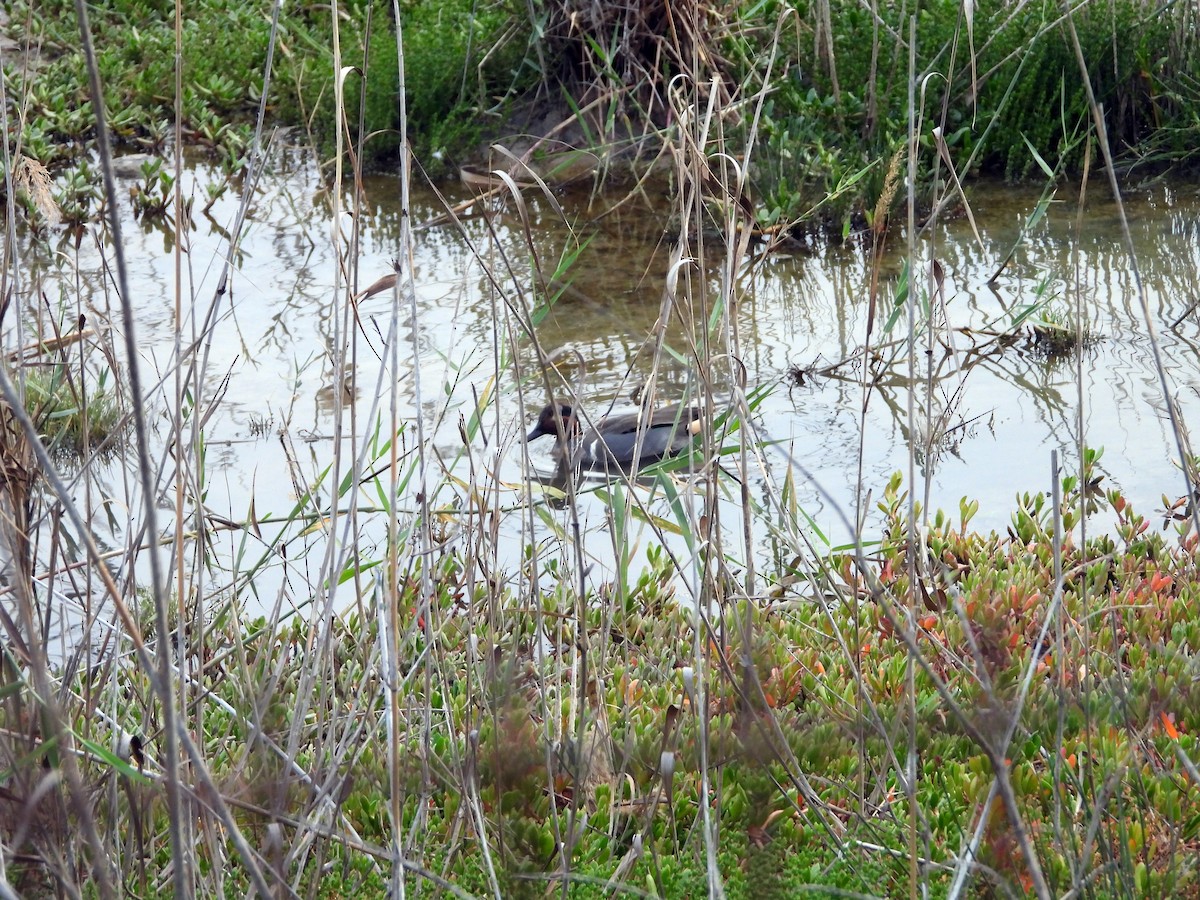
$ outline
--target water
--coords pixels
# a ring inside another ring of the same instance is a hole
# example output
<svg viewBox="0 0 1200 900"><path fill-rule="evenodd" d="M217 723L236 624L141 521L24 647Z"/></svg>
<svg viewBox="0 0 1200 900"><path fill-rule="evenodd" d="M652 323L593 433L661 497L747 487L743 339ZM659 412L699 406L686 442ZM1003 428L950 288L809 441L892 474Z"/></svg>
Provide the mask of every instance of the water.
<svg viewBox="0 0 1200 900"><path fill-rule="evenodd" d="M527 474L520 445L530 420L520 418L515 389L519 362L530 408L546 402L528 340L509 340L504 309L534 305L534 278L522 223L514 211L417 229L411 261L418 325L414 334L401 308L400 369L392 372L381 360L392 317L390 290L360 301L349 316L344 298L347 277L361 289L389 271L399 253L399 183L383 176L366 180L356 264L341 273L332 247L329 201L310 154L291 147L279 152L259 186L215 329L201 340L209 358L199 412L205 419L204 481L190 480L186 508L258 527L217 532L210 550L222 565L197 572L211 597L248 587L237 578L260 558L271 564L254 572L250 608L301 606L324 589L319 521L280 522L333 460L338 401L335 348L350 347L352 383L343 395L341 448L356 455L369 443L376 415L386 415L393 381L404 452L413 451L419 418L437 453L429 478L437 481L446 470L493 485L501 507L499 564L516 568L524 544L546 539L545 525L517 509ZM1144 513L1183 493L1183 483L1129 256L1123 246L1116 204L1095 186L1079 220L1072 187L1063 186L1048 215L1021 239L1040 192L984 183L967 186L980 240L965 216L948 217L919 243L918 273L926 273L932 255L944 269L944 321L931 358L942 368L934 391L916 390L918 460L915 489L934 506L956 511L961 496L981 500L976 528L1004 528L1017 493L1050 488L1050 451L1057 448L1068 472L1075 464L1080 400L1087 445L1105 448L1100 471ZM899 233L882 258L871 392L864 392L857 362L795 381L795 369L819 370L853 357L865 338L872 256L865 248L818 244L802 252L759 255L742 275L735 315L749 387L767 389L756 419L775 481L755 480L750 494L768 500L793 460L799 501L830 544L848 539L842 516L852 518L860 452L863 484L878 497L892 472L909 470L909 372L903 322L883 333L905 259ZM532 246L547 274L562 255L582 248L566 277L570 285L536 331L543 350L565 361L573 388L595 416L626 397L651 371L654 330L675 240L665 202L617 204L624 192L608 197L560 196L570 229L546 202L530 196ZM1169 381L1185 425L1200 415L1200 326L1194 273L1200 268L1200 193L1194 185L1156 184L1125 196L1138 267ZM125 241L157 462L166 458L176 359L174 238L163 228L136 223L122 198ZM71 317L81 298L96 327L120 332L119 310L94 237L51 256L30 248L23 310L28 320L60 307ZM185 322L201 322L212 301L238 199L231 192L197 220L184 245ZM1082 392L1077 383L1075 358L1047 359L1019 328L1017 341L1001 348L985 332L1007 331L1020 311L1038 302L1074 323L1077 297L1091 341L1082 352ZM100 540L119 546L140 519L133 479L117 464L93 470L115 516L92 518ZM611 576L614 554L605 501L589 494L579 507L595 582ZM347 566L354 550L369 561L383 543L383 520L364 513L359 530L339 543ZM659 374L659 398L671 401L695 380L689 367L665 358ZM432 191L415 190L413 221L437 221L445 209ZM494 392L479 435L465 448L458 423ZM196 160L188 168L185 191L199 197L217 174ZM168 477L161 486L160 519L169 522L176 493ZM444 508L463 503L463 493L445 484L431 500ZM552 469L546 440L529 451L535 469ZM667 343L683 351L685 331L676 317L666 331ZM920 424L927 404L946 417L944 430ZM714 285L721 250L714 241L707 274ZM443 187L451 204L471 198L466 189ZM1013 258L991 287L988 281L1015 245ZM354 585L344 585L335 604L351 604ZM636 557L654 540L643 526ZM347 212L340 223L348 240L355 220ZM925 377L922 333L916 374ZM412 491L397 506L414 508ZM144 561L129 572L145 579ZM88 364L102 365L94 347Z"/></svg>

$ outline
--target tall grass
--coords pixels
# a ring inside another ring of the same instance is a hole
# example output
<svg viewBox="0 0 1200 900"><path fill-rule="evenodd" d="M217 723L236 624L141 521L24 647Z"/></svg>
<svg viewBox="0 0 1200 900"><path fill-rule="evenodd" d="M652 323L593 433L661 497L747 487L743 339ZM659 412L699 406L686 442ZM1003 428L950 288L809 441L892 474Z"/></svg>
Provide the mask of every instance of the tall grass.
<svg viewBox="0 0 1200 900"><path fill-rule="evenodd" d="M908 370L909 472L884 487L862 484L848 547L830 548L795 500L805 466L768 445L737 312L755 275L753 178L782 41L792 26L809 27L835 94L851 89L828 2L808 21L783 12L754 85L730 98L709 7L672 4L671 38L638 44L636 4L572 32L604 98L618 76L639 82L638 113L663 134L672 168L674 234L640 384L643 403L663 402L662 371L676 359L691 373L681 400L704 405L716 422L687 459L641 477L511 484L501 476L500 456L526 453L516 426L550 398L569 399L598 419L603 404L574 366L542 343L539 327L581 249L571 229L553 258L533 236L535 207L562 216L552 187L517 153L503 149L486 221L511 216L526 240L519 257L500 239L471 248L494 302L489 356L471 408L456 409L429 370L413 280L409 156L400 155L402 221L388 313L375 334L358 317L361 190L370 72L345 65L339 5L332 7L329 87L336 121L326 237L335 260L330 361L336 386L370 353L382 362L366 411L332 392L334 433L326 455L288 457L296 504L282 518L221 521L205 507L207 420L222 396L209 361L233 264L211 298L190 293L186 243L176 240L175 340L154 384L144 378L102 103L94 107L109 220L101 232L119 293L124 343L53 361L92 373L114 359L134 435L117 449L128 475L121 547L102 552L88 492L100 487L88 456L72 479L28 409L31 382L1 367L0 494L6 574L0 695L0 892L17 893L325 896L359 894L726 896L814 889L842 895L1166 895L1196 886L1196 626L1195 503L1166 540L1115 490L1101 497L1081 412L1074 441L1081 468L1068 476L1046 459L1045 492L1022 497L1007 535L973 533L968 499L953 518L930 508L918 456L932 452L943 385L969 377L955 350L932 234L950 198L967 205L970 163L945 139L955 107L930 96L918 19L874 29L904 47L907 133L869 166L881 173L871 239L908 242L905 277L890 284L873 253L871 326L863 337L862 415L877 398L866 364L883 351ZM232 262L263 163L264 100L225 259ZM1080 145L1114 169L1100 104L1091 97L1092 129ZM10 254L18 247L14 149L5 143ZM1167 372L1159 370L1182 460L1192 459ZM67 609L80 637L55 653L50 617ZM181 153L174 154L174 229L186 235ZM1115 537L1088 538L1082 523L1098 507L1115 520ZM764 569L751 523L765 523L780 564ZM295 577L272 598L257 595L276 565ZM449 420L462 436L452 455L430 438ZM13 256L3 276L19 296L30 272ZM506 570L506 528L515 521L522 561ZM409 76L403 31L394 53L402 98ZM876 496L884 525L873 541L863 526ZM18 306L6 307L6 337L29 326ZM919 167L935 172L933 198L917 197ZM602 499L603 527L589 529L580 511ZM615 559L611 581L596 583L594 557ZM159 443L147 426L152 410L169 423ZM86 5L76 4L83 46L90 53ZM905 165L904 216L891 211ZM404 422L402 389L421 415ZM446 226L472 237L450 209Z"/></svg>

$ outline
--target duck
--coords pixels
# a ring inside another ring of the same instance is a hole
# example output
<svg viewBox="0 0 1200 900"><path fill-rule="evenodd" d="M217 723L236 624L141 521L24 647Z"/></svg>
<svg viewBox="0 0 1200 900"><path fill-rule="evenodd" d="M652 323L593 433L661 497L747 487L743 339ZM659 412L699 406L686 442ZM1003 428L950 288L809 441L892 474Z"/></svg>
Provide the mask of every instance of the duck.
<svg viewBox="0 0 1200 900"><path fill-rule="evenodd" d="M692 446L693 437L701 431L702 411L695 406L670 406L651 411L624 413L602 417L587 431L576 410L567 403L550 403L542 409L533 428L525 438L528 442L547 435L557 437L557 446L555 452L561 463L584 469L632 471L636 460L637 468L643 468L685 452ZM566 434L559 433L556 410Z"/></svg>

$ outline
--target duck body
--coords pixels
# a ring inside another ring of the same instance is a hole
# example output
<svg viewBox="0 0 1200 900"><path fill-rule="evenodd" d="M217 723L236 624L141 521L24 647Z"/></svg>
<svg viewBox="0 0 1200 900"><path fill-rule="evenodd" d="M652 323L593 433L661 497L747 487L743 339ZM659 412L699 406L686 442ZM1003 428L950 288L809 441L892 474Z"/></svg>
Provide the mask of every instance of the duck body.
<svg viewBox="0 0 1200 900"><path fill-rule="evenodd" d="M547 435L556 437L558 445L556 450L561 462L581 469L630 471L653 464L687 451L692 445L692 437L700 431L701 411L695 407L669 406L650 412L623 413L602 418L590 429L586 429L575 410L567 404L551 404L543 408L534 427L527 436L528 441ZM566 433L559 430L558 417Z"/></svg>

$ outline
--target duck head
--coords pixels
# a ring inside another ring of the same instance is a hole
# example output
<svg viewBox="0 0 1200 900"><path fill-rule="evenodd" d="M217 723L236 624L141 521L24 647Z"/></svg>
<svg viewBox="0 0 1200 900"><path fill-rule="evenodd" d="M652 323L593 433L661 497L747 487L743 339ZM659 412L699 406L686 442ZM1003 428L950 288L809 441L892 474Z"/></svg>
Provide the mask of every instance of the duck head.
<svg viewBox="0 0 1200 900"><path fill-rule="evenodd" d="M578 433L580 429L579 421L575 417L571 406L564 404L549 404L542 409L533 429L528 433L526 440L530 441L545 435L556 436L560 443L565 443L567 439ZM556 418L556 410L566 434L560 433Z"/></svg>

